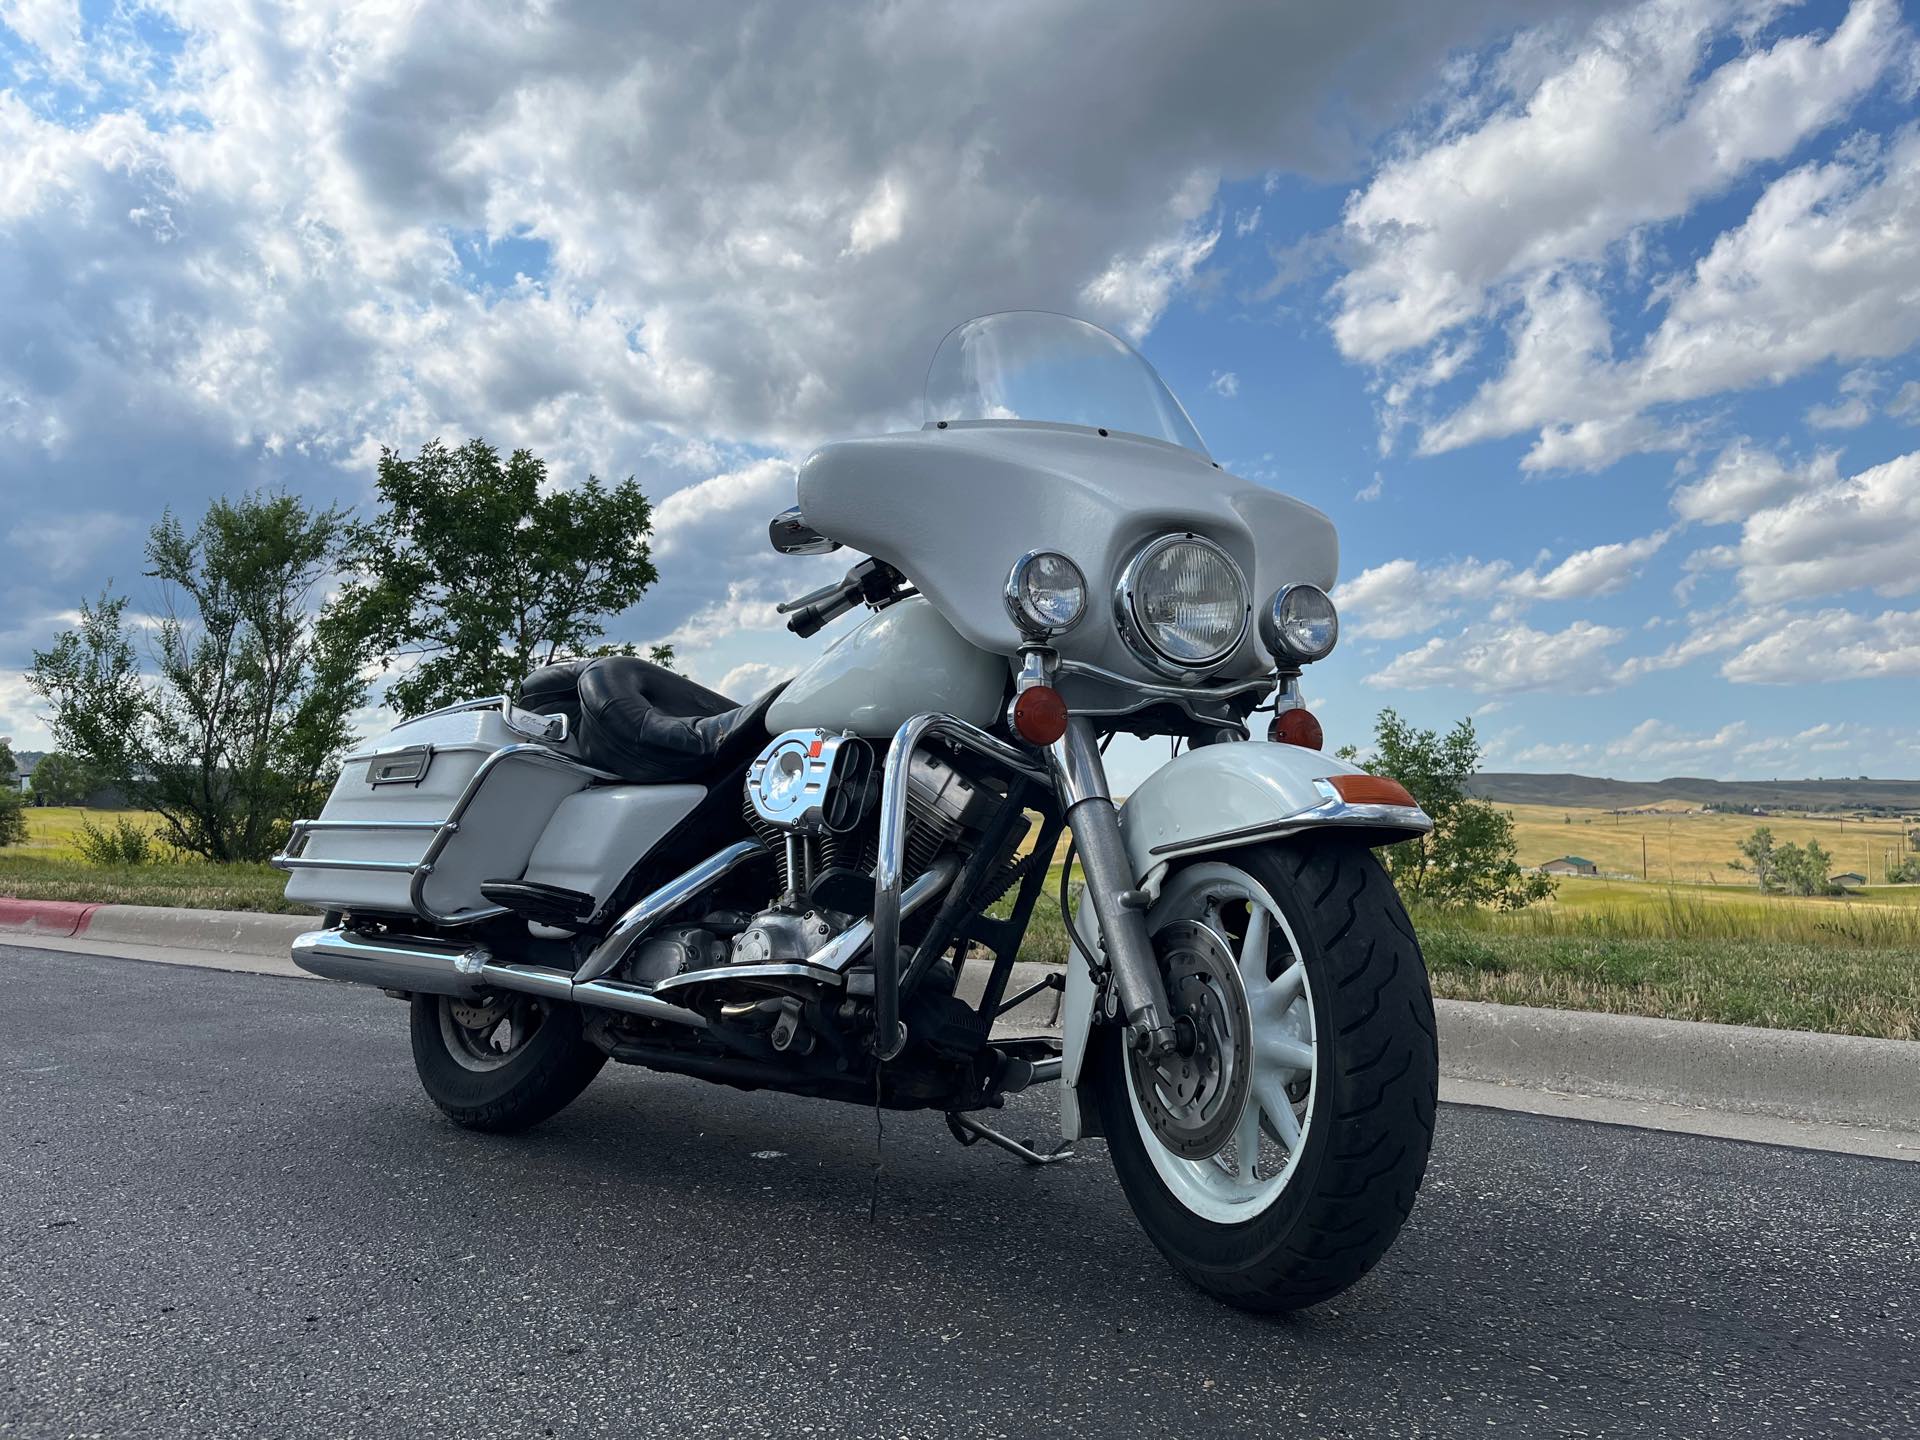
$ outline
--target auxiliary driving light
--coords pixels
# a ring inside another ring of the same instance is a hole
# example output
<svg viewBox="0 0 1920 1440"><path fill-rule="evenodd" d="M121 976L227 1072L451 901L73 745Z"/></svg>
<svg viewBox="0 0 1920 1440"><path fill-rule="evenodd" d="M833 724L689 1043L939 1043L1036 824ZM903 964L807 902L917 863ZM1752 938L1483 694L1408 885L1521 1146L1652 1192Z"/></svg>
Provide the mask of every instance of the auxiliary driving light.
<svg viewBox="0 0 1920 1440"><path fill-rule="evenodd" d="M1011 569L1005 593L1007 605L1025 636L1044 639L1071 629L1085 614L1087 593L1084 575L1075 562L1065 555L1054 551L1032 551L1021 557Z"/></svg>
<svg viewBox="0 0 1920 1440"><path fill-rule="evenodd" d="M1339 631L1337 612L1333 603L1323 590L1313 584L1297 583L1282 586L1260 618L1260 636L1276 663L1295 665L1311 663L1323 659L1335 648Z"/></svg>

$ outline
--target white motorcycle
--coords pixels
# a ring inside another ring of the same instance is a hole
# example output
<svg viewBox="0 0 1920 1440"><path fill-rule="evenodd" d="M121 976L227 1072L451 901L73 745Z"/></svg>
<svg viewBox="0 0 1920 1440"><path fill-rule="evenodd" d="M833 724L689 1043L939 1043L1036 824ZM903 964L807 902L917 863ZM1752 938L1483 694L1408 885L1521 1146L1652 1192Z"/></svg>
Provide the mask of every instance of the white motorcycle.
<svg viewBox="0 0 1920 1440"><path fill-rule="evenodd" d="M347 760L320 818L297 822L284 856L289 898L330 913L292 952L303 968L409 999L415 1065L428 1095L456 1124L507 1132L544 1120L578 1095L608 1058L734 1086L945 1113L957 1139L991 1141L1035 1163L1066 1157L1013 1142L981 1118L1018 1090L1057 1081L1063 1142L1100 1134L1139 1222L1177 1269L1226 1302L1271 1311L1313 1305L1352 1285L1386 1250L1409 1213L1427 1161L1438 1086L1434 1019L1423 959L1403 909L1371 849L1431 828L1405 788L1320 753L1320 727L1298 698L1300 669L1334 649L1336 537L1326 516L1222 471L1155 370L1112 334L1065 316L1018 311L971 321L950 332L932 361L923 429L825 445L800 470L797 505L772 521L773 546L786 554L864 553L844 578L782 607L803 637L860 607L870 612L792 681L743 706L635 657L577 661L536 671L519 692L423 714ZM1065 970L1009 995L1022 941L1065 834L1061 911L1075 864L1085 873ZM1119 803L1103 770L1104 741L1118 734L1172 737L1175 754ZM1060 1035L1008 1036L995 1018L1061 988Z"/></svg>

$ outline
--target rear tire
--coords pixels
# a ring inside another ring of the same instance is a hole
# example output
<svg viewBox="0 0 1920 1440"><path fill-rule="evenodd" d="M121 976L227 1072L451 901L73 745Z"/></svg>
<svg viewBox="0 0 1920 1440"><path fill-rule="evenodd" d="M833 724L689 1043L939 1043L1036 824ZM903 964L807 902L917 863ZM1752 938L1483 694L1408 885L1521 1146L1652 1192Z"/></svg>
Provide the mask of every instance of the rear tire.
<svg viewBox="0 0 1920 1440"><path fill-rule="evenodd" d="M1143 1228L1175 1267L1207 1292L1242 1309L1287 1312L1323 1302L1352 1285L1384 1255L1410 1214L1428 1160L1437 1096L1437 1052L1431 994L1418 944L1391 882L1370 851L1350 842L1312 835L1192 861L1189 893L1215 893L1237 874L1273 900L1278 916L1265 949L1269 978L1299 961L1309 983L1290 1015L1297 1033L1310 1033L1314 1059L1309 1078L1291 1081L1298 1116L1297 1145L1267 1180L1248 1178L1237 1192L1223 1151L1224 1181L1206 1169L1214 1160L1173 1164L1136 1103L1119 1026L1101 1026L1089 1059L1101 1118L1118 1178ZM1264 1120L1248 1127L1269 1149L1276 1129ZM1178 894L1178 869L1163 886L1162 895ZM1169 919L1158 906L1149 922L1158 927ZM1256 1014L1255 1053L1262 1043Z"/></svg>
<svg viewBox="0 0 1920 1440"><path fill-rule="evenodd" d="M471 1013L472 1005L443 996L416 994L411 999L410 1032L416 1071L429 1098L454 1124L491 1134L522 1131L552 1116L581 1094L608 1058L582 1037L579 1011L575 1006L528 1000L519 1002L515 1014L527 1033L503 1052L489 1056L484 1042L476 1043L474 1030L457 1024L455 1006Z"/></svg>

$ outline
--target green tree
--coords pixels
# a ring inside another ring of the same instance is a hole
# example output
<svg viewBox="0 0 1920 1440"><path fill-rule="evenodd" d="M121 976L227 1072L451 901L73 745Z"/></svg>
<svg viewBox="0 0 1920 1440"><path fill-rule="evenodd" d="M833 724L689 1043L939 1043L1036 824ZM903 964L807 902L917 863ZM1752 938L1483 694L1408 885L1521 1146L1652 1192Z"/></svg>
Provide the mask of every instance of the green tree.
<svg viewBox="0 0 1920 1440"><path fill-rule="evenodd" d="M1828 894L1834 889L1829 880L1833 861L1831 854L1816 841L1810 841L1804 846L1790 843L1778 846L1774 856L1774 873L1781 888L1793 895L1808 896Z"/></svg>
<svg viewBox="0 0 1920 1440"><path fill-rule="evenodd" d="M1463 718L1446 735L1414 727L1389 708L1377 717L1373 753L1363 756L1354 746L1342 749L1341 756L1403 783L1435 823L1431 834L1386 848L1381 853L1389 873L1406 901L1440 907L1493 907L1515 910L1553 894L1553 882L1546 876L1524 873L1517 861L1513 817L1468 793L1466 783L1479 767L1482 753L1471 720Z"/></svg>
<svg viewBox="0 0 1920 1440"><path fill-rule="evenodd" d="M81 608L81 624L36 656L30 681L52 705L57 743L102 779L122 789L134 805L159 812L165 843L215 861L264 860L282 843L289 817L318 808L352 734L347 718L366 696L353 651L332 642L313 617L314 598L336 563L349 517L340 509L310 509L292 496L263 492L235 501L217 500L191 533L169 512L150 534L145 552L160 590L162 611L151 631L151 674L138 661L126 598L107 594Z"/></svg>
<svg viewBox="0 0 1920 1440"><path fill-rule="evenodd" d="M1728 867L1734 871L1753 874L1759 889L1765 894L1773 888L1778 861L1776 840L1769 826L1757 828L1737 845L1743 859L1728 862Z"/></svg>
<svg viewBox="0 0 1920 1440"><path fill-rule="evenodd" d="M38 806L75 806L83 804L88 794L96 788L94 777L84 764L73 756L57 751L42 757L32 776L31 802Z"/></svg>
<svg viewBox="0 0 1920 1440"><path fill-rule="evenodd" d="M8 739L0 737L0 847L25 843L28 839L24 800L19 789L17 762Z"/></svg>
<svg viewBox="0 0 1920 1440"><path fill-rule="evenodd" d="M405 716L468 697L514 691L534 667L581 655L633 653L633 647L600 645L605 619L635 603L658 576L650 556L651 505L632 478L609 488L593 477L575 489L548 489L545 463L524 449L502 462L496 449L475 438L455 450L431 441L412 459L384 449L377 474L381 514L350 529L346 564L354 574L326 623L384 670L404 670L387 688L386 701ZM654 660L670 662L671 650L656 647Z"/></svg>

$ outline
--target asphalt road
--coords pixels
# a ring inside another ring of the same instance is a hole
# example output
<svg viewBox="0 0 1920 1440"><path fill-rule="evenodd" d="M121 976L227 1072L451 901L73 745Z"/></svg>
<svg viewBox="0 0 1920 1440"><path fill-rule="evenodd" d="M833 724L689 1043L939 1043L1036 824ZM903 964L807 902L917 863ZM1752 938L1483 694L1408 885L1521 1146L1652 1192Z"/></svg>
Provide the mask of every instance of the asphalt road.
<svg viewBox="0 0 1920 1440"><path fill-rule="evenodd" d="M1447 1106L1413 1223L1385 1262L1353 1292L1306 1316L1264 1321L1221 1308L1175 1278L1135 1226L1097 1144L1070 1163L1034 1172L985 1147L956 1148L936 1115L888 1115L877 1223L867 1220L876 1148L872 1111L719 1089L611 1066L574 1107L531 1135L501 1141L453 1130L417 1091L399 1004L352 987L0 948L0 1435L1156 1435L1912 1435L1920 1432L1920 1169L1911 1165ZM1008 1126L1041 1135L1051 1117L1044 1093L1022 1099Z"/></svg>

